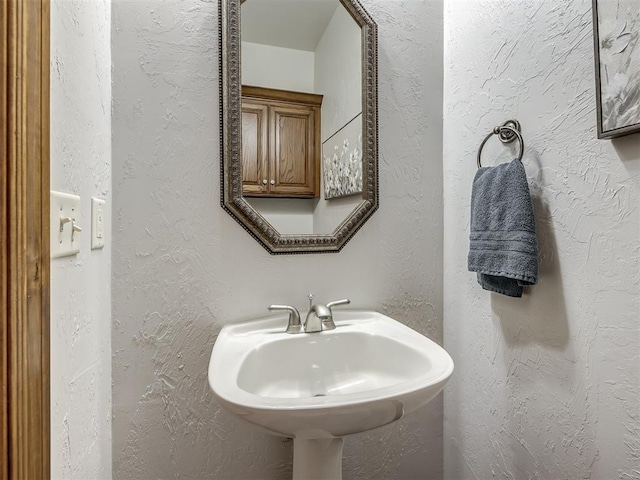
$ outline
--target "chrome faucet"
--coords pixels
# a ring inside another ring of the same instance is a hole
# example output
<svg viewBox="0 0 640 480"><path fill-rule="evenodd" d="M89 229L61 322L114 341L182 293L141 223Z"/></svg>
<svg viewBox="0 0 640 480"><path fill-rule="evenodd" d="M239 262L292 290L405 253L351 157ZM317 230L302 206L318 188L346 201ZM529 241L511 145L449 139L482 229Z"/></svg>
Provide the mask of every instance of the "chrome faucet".
<svg viewBox="0 0 640 480"><path fill-rule="evenodd" d="M304 331L307 333L313 333L322 331L325 320L333 323L331 310L322 304L313 304L310 308L307 314L304 325ZM335 323L332 327L335 328Z"/></svg>
<svg viewBox="0 0 640 480"><path fill-rule="evenodd" d="M345 299L331 302L326 305L318 304L312 304L313 299L313 295L309 294L309 301L310 307L303 325L301 322L299 311L294 307L286 305L272 305L267 308L271 311L283 310L289 312L289 317L286 332L290 334L305 333L313 333L320 332L324 330L331 330L336 328L332 315L332 308L339 305L349 304L351 300Z"/></svg>
<svg viewBox="0 0 640 480"><path fill-rule="evenodd" d="M313 298L313 293L308 295L310 308L307 314L304 327L305 332L309 333L318 332L325 330L332 330L336 328L332 315L332 308L339 305L349 304L350 300L346 299L330 302L326 305L316 304L312 304Z"/></svg>

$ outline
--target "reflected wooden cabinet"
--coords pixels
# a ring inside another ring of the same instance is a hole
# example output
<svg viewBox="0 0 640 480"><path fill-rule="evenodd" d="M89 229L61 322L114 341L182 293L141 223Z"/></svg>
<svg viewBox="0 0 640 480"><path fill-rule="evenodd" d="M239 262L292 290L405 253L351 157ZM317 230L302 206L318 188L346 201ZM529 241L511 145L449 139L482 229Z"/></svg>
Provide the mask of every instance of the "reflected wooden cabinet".
<svg viewBox="0 0 640 480"><path fill-rule="evenodd" d="M258 87L242 86L242 154L243 196L310 198L319 197L319 182L321 149L320 140L320 116L322 95L293 92Z"/></svg>

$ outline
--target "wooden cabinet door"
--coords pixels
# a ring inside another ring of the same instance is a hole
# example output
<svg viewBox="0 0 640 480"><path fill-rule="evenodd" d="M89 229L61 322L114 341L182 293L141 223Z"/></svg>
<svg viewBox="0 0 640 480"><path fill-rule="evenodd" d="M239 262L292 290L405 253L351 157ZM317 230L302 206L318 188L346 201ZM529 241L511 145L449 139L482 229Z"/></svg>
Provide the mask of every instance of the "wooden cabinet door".
<svg viewBox="0 0 640 480"><path fill-rule="evenodd" d="M270 123L272 127L270 138L271 161L269 166L270 170L270 193L274 195L294 197L314 197L316 193L316 146L314 140L314 131L320 126L315 124L315 107L300 105L272 105L270 109Z"/></svg>
<svg viewBox="0 0 640 480"><path fill-rule="evenodd" d="M247 100L243 100L242 105L242 164L243 194L248 196L255 195L264 195L268 193L269 185L268 157L269 153L268 144L268 108L266 104Z"/></svg>

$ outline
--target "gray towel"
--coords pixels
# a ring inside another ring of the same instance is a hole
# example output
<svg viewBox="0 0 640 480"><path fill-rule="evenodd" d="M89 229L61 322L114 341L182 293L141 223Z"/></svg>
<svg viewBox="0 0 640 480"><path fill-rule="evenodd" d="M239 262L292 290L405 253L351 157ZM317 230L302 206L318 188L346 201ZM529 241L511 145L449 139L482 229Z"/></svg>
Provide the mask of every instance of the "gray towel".
<svg viewBox="0 0 640 480"><path fill-rule="evenodd" d="M484 167L477 170L473 183L471 206L470 235L470 249L468 259L468 271L477 272L478 282L484 289L513 297L522 297L523 286L536 284L538 273L538 251L533 208L525 171L521 162L517 158L511 162L493 167Z"/></svg>

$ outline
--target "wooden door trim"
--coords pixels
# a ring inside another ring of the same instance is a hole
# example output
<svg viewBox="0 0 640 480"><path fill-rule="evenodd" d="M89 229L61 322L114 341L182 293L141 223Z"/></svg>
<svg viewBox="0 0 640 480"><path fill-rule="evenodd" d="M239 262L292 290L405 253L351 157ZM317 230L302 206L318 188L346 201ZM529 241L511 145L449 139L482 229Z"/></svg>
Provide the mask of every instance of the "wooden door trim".
<svg viewBox="0 0 640 480"><path fill-rule="evenodd" d="M320 107L323 101L323 95L303 92L299 92L263 87L259 87L246 85L242 85L241 90L243 99L246 98L250 98L265 99L273 101L279 101L297 104L301 104Z"/></svg>
<svg viewBox="0 0 640 480"><path fill-rule="evenodd" d="M0 328L0 377L3 406L0 410L0 426L2 430L0 479L44 479L50 477L49 321L49 49L49 0L5 0L0 7L0 55L3 61L0 76L0 106L2 170L0 219L3 231L0 264L2 279L0 290L2 317Z"/></svg>

